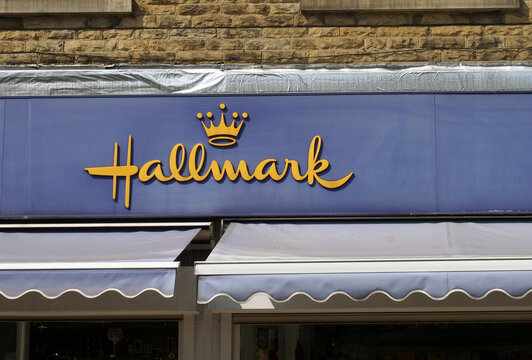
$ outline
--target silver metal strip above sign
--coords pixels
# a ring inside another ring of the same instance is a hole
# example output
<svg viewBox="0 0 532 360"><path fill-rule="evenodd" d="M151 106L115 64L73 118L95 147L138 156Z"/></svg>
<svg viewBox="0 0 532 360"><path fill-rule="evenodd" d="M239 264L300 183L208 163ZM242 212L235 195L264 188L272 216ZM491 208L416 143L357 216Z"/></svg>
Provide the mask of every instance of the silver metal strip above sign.
<svg viewBox="0 0 532 360"><path fill-rule="evenodd" d="M63 228L67 229L82 228L119 228L144 227L148 228L167 227L193 227L198 228L211 226L211 222L128 222L126 223L10 223L0 224L0 229L22 229L45 228Z"/></svg>
<svg viewBox="0 0 532 360"><path fill-rule="evenodd" d="M177 94L186 95L213 94L332 93L405 92L480 92L503 91L532 91L532 68L529 63L518 66L505 64L481 66L449 65L433 65L417 66L399 65L389 66L384 65L342 67L334 66L296 66L284 67L224 66L201 67L179 66L143 67L121 66L109 67L68 66L62 67L5 67L0 70L0 96L10 97L17 96L48 96L127 95L164 95Z"/></svg>

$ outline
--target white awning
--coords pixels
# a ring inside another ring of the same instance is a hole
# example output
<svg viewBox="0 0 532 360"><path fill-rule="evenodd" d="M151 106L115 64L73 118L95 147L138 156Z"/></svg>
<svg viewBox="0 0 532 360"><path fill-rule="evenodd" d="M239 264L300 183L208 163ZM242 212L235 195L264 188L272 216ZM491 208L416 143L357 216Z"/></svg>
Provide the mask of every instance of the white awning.
<svg viewBox="0 0 532 360"><path fill-rule="evenodd" d="M129 299L149 290L158 292L165 297L173 297L176 272L180 264L174 261L196 235L200 229L178 231L98 232L0 232L0 294L9 299L18 298L29 292L37 292L50 299L56 298L67 292L74 291L88 298L96 297L107 291L116 291Z"/></svg>
<svg viewBox="0 0 532 360"><path fill-rule="evenodd" d="M403 222L369 223L292 224L231 224L222 238L206 261L196 263L195 270L198 278L198 303L207 303L218 296L225 296L243 304L254 294L263 294L278 302L286 301L296 294L305 294L316 301L324 301L336 294L343 294L355 300L363 300L375 293L384 293L396 300L401 300L413 293L420 292L434 299L443 299L453 292L462 292L477 300L496 290L514 298L524 297L532 288L532 222L429 222L423 223Z"/></svg>

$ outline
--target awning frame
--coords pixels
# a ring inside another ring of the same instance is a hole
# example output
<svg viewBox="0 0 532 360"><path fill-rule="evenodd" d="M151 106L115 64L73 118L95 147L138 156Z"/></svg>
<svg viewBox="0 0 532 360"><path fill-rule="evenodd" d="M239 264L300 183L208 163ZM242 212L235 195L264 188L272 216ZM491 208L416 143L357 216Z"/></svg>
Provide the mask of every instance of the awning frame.
<svg viewBox="0 0 532 360"><path fill-rule="evenodd" d="M259 261L233 262L195 262L195 274L199 276L204 275L239 275L294 274L324 273L328 274L341 273L392 273L415 272L452 272L475 271L517 271L532 270L532 258L526 257L520 258L515 257L511 258L459 258L417 259L387 259L383 260L367 259L328 261L273 261L263 262Z"/></svg>
<svg viewBox="0 0 532 360"><path fill-rule="evenodd" d="M180 262L46 262L36 262L34 263L0 263L0 271L12 270L107 270L130 269L174 269L178 271L180 266Z"/></svg>

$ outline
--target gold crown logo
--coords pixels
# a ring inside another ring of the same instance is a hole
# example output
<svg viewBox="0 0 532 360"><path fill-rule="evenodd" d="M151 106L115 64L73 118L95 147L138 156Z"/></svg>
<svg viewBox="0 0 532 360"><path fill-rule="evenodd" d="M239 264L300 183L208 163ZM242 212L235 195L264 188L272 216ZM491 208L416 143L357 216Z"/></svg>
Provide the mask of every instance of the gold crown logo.
<svg viewBox="0 0 532 360"><path fill-rule="evenodd" d="M228 126L225 121L225 114L222 112L219 124L216 127L213 122L213 114L209 112L204 115L211 120L209 128L205 123L205 116L201 113L197 113L197 118L202 121L202 124L206 133L209 138L209 143L214 146L223 147L234 145L244 123L242 120L237 127L236 125L236 121L240 116L236 111L232 114L234 121ZM243 119L248 119L248 114L244 112L240 115ZM219 107L223 112L226 109L226 105L222 103Z"/></svg>

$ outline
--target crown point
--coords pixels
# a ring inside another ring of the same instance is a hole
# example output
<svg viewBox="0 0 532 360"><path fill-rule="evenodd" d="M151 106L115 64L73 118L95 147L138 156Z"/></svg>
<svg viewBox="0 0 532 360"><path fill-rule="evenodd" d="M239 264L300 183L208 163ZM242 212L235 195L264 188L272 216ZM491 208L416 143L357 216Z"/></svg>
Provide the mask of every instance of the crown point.
<svg viewBox="0 0 532 360"><path fill-rule="evenodd" d="M232 115L234 119L235 117L235 119L239 117L237 116L240 115L236 112L235 111Z"/></svg>
<svg viewBox="0 0 532 360"><path fill-rule="evenodd" d="M245 119L249 118L248 117L248 115L245 111L243 114L242 112L242 117Z"/></svg>
<svg viewBox="0 0 532 360"><path fill-rule="evenodd" d="M226 108L226 105L222 103L221 105L220 103L220 109L223 110Z"/></svg>
<svg viewBox="0 0 532 360"><path fill-rule="evenodd" d="M213 115L211 112L209 112L205 115L207 115L207 117L211 118Z"/></svg>
<svg viewBox="0 0 532 360"><path fill-rule="evenodd" d="M203 114L201 113L197 113L197 117L198 119L202 119L203 118Z"/></svg>

